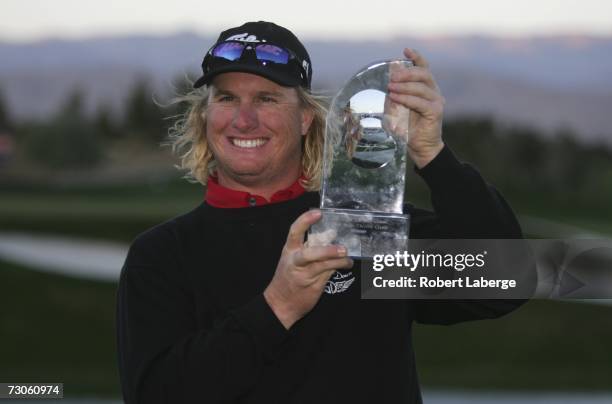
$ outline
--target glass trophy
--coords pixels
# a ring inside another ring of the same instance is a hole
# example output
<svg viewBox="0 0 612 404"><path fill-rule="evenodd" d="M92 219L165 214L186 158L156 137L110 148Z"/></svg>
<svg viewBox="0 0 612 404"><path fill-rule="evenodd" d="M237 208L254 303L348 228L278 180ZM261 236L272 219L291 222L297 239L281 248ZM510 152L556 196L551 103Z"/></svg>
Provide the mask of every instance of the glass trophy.
<svg viewBox="0 0 612 404"><path fill-rule="evenodd" d="M403 213L407 153L406 148L409 126L409 110L387 98L388 75L395 69L409 68L414 65L408 60L392 60L374 63L355 74L333 98L326 121L322 183L320 208L322 212L322 219L311 227L308 237L309 245L343 244L351 257L371 257L376 254L393 254L407 249L409 224L409 216Z"/></svg>

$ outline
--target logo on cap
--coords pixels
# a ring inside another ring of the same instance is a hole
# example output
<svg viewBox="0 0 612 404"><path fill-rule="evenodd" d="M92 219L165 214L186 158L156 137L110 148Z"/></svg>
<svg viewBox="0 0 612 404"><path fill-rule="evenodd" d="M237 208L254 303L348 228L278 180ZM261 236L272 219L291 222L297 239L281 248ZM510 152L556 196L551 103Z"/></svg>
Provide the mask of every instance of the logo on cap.
<svg viewBox="0 0 612 404"><path fill-rule="evenodd" d="M256 35L245 33L241 33L243 34L239 34L233 35L225 39L225 41L231 41L231 40L243 42L249 42L253 43L266 42L266 40L259 40Z"/></svg>

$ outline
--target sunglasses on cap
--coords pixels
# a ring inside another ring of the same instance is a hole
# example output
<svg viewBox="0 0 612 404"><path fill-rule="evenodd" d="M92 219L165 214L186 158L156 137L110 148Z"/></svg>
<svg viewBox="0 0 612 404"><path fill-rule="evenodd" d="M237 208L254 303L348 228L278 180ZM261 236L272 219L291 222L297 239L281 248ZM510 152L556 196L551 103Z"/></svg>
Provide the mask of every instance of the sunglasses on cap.
<svg viewBox="0 0 612 404"><path fill-rule="evenodd" d="M210 70L216 62L227 63L242 60L248 60L254 58L258 62L260 66L265 66L281 68L295 68L296 65L300 70L300 74L302 81L306 82L307 76L300 60L295 53L288 49L268 42L262 43L256 43L230 40L215 44L207 53L207 59L204 64L206 72Z"/></svg>

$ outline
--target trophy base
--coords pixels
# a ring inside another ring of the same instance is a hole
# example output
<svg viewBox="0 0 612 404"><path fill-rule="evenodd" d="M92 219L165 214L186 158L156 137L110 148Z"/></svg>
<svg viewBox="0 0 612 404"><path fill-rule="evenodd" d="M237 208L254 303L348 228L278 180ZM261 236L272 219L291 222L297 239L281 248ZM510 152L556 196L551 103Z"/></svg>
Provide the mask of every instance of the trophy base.
<svg viewBox="0 0 612 404"><path fill-rule="evenodd" d="M308 235L308 243L312 246L320 246L332 244L339 244L345 246L348 251L348 256L355 258L372 257L379 254L394 254L398 251L407 251L408 243L409 215L342 209L321 208L322 218L310 228Z"/></svg>

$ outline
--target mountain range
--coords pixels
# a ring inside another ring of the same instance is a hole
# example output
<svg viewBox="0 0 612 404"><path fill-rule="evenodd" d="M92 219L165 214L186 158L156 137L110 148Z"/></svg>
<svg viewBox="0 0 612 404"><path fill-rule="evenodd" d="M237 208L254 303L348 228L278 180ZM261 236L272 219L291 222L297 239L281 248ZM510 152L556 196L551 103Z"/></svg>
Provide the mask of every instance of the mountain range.
<svg viewBox="0 0 612 404"><path fill-rule="evenodd" d="M562 129L572 130L582 139L588 141L611 140L612 129L612 37L567 36L511 38L478 36L399 37L389 40L304 40L311 55L315 88L331 94L359 69L373 61L400 57L403 47L417 48L429 61L446 101L446 116L470 115L489 115L505 125L529 125L550 134ZM153 85L153 98L163 101L173 92L177 78L196 77L202 57L214 41L214 37L185 33L165 36L142 35L91 38L80 40L49 40L27 43L0 42L0 89L11 115L20 119L46 117L54 112L71 92L79 88L86 96L86 110L93 111L102 103L119 112L123 101L138 78L145 75Z"/></svg>

